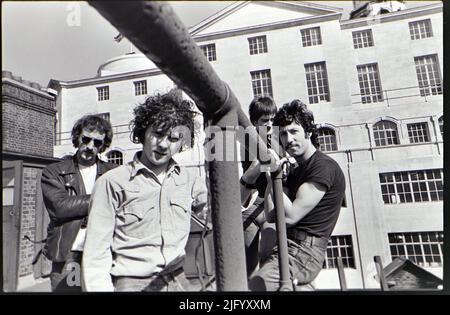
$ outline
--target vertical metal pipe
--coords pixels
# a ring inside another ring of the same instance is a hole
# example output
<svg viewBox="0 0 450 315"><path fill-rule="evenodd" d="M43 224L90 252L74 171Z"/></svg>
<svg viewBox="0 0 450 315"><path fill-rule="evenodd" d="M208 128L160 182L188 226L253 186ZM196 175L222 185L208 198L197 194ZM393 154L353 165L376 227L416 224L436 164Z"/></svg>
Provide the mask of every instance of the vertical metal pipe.
<svg viewBox="0 0 450 315"><path fill-rule="evenodd" d="M374 256L374 260L376 267L377 273L379 278L381 291L386 291L388 290L388 286L385 277L382 263L381 258L380 256Z"/></svg>
<svg viewBox="0 0 450 315"><path fill-rule="evenodd" d="M347 289L347 287L345 275L344 268L342 260L342 257L336 257L337 268L338 272L339 279L341 290L342 291L346 291Z"/></svg>
<svg viewBox="0 0 450 315"><path fill-rule="evenodd" d="M211 195L212 216L216 262L216 284L218 291L238 291L247 290L247 276L246 269L242 219L240 211L241 207L240 201L239 178L239 174L235 162L231 161L220 161L214 160L209 162L209 187ZM214 121L214 125L221 127L233 126L237 124L237 116L236 111L231 111L219 119ZM227 141L223 148L215 148L218 150L224 150L236 152L236 141ZM231 143L234 147L228 147Z"/></svg>
<svg viewBox="0 0 450 315"><path fill-rule="evenodd" d="M288 250L287 239L286 225L284 207L283 197L282 178L282 169L271 173L272 181L273 193L274 205L276 213L276 223L277 235L278 255L279 271L280 281L280 286L279 291L293 291L293 285L290 279Z"/></svg>

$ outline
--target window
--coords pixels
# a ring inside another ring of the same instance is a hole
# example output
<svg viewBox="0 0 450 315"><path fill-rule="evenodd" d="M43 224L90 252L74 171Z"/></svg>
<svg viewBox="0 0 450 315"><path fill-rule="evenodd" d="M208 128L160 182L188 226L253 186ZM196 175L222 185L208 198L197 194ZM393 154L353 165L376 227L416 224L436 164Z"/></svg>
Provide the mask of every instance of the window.
<svg viewBox="0 0 450 315"><path fill-rule="evenodd" d="M376 63L371 64L361 65L360 64L357 68L361 99L363 104L369 103L382 102L383 100L381 84L379 76L378 67Z"/></svg>
<svg viewBox="0 0 450 315"><path fill-rule="evenodd" d="M399 141L397 127L395 123L390 121L382 120L373 125L373 129L375 144L377 146L398 145Z"/></svg>
<svg viewBox="0 0 450 315"><path fill-rule="evenodd" d="M260 36L256 37L248 38L250 55L259 54L268 52L267 43L267 39L265 35L264 36Z"/></svg>
<svg viewBox="0 0 450 315"><path fill-rule="evenodd" d="M416 71L419 85L420 93L421 96L442 94L442 82L440 74L439 67L437 60L437 55L430 55L426 56L414 57L416 67Z"/></svg>
<svg viewBox="0 0 450 315"><path fill-rule="evenodd" d="M320 101L330 101L330 96L327 76L327 72L325 62L320 62L318 63L305 64L305 69L309 100L310 104L314 103L318 103Z"/></svg>
<svg viewBox="0 0 450 315"><path fill-rule="evenodd" d="M315 28L310 28L301 30L302 43L303 47L313 46L322 44L321 38L320 27L313 27Z"/></svg>
<svg viewBox="0 0 450 315"><path fill-rule="evenodd" d="M344 235L342 236L332 236L328 243L327 248L326 255L323 267L327 269L333 268L337 268L336 258L341 257L345 268L355 268L355 262L353 250L352 239L351 235Z"/></svg>
<svg viewBox="0 0 450 315"><path fill-rule="evenodd" d="M430 140L427 123L423 122L424 123L417 123L407 124L408 133L409 139L411 143L420 143L429 142Z"/></svg>
<svg viewBox="0 0 450 315"><path fill-rule="evenodd" d="M337 151L337 146L335 132L330 128L321 128L317 130L318 138L320 145L320 150L323 152Z"/></svg>
<svg viewBox="0 0 450 315"><path fill-rule="evenodd" d="M440 134L441 132L441 136L443 139L444 135L444 117L442 116L438 119Z"/></svg>
<svg viewBox="0 0 450 315"><path fill-rule="evenodd" d="M389 233L388 235L392 259L399 257L405 257L418 265L425 267L439 267L443 265L443 232L415 232L413 233Z"/></svg>
<svg viewBox="0 0 450 315"><path fill-rule="evenodd" d="M103 87L97 87L98 95L98 101L110 100L109 99L109 86L105 86Z"/></svg>
<svg viewBox="0 0 450 315"><path fill-rule="evenodd" d="M266 95L273 97L271 78L271 74L270 69L265 70L257 71L250 72L252 81L252 85L254 97L263 96L268 96Z"/></svg>
<svg viewBox="0 0 450 315"><path fill-rule="evenodd" d="M372 30L368 29L370 30L355 31L352 33L353 39L354 48L357 49L367 47L374 46L372 34Z"/></svg>
<svg viewBox="0 0 450 315"><path fill-rule="evenodd" d="M118 165L122 165L123 163L123 156L122 152L115 150L114 150L107 153L108 161L108 162L113 163Z"/></svg>
<svg viewBox="0 0 450 315"><path fill-rule="evenodd" d="M216 48L214 43L211 44L203 45L200 46L200 47L206 57L208 61L215 61L216 59Z"/></svg>
<svg viewBox="0 0 450 315"><path fill-rule="evenodd" d="M135 94L136 96L141 95L146 95L147 93L147 81L145 80L141 81L138 81L134 82L135 90Z"/></svg>
<svg viewBox="0 0 450 315"><path fill-rule="evenodd" d="M110 113L108 112L104 112L106 113L101 113L95 114L95 115L108 121L110 121Z"/></svg>
<svg viewBox="0 0 450 315"><path fill-rule="evenodd" d="M421 39L431 37L433 36L432 31L431 25L431 21L432 20L428 19L427 20L423 20L419 21L409 22L409 26L411 38L413 40Z"/></svg>
<svg viewBox="0 0 450 315"><path fill-rule="evenodd" d="M400 172L386 173L379 174L383 201L386 204L409 203L435 201L439 201L443 200L443 169L431 169L429 170L407 171Z"/></svg>

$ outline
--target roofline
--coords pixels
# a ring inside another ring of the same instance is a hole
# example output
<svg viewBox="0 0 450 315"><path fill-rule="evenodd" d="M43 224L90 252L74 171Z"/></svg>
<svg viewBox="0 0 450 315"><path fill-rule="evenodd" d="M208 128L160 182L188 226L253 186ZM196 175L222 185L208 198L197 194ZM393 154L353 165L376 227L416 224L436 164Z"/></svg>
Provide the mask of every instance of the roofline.
<svg viewBox="0 0 450 315"><path fill-rule="evenodd" d="M127 80L135 78L139 78L145 76L153 76L158 75L163 73L159 68L141 70L110 75L90 78L71 81L61 81L53 79L50 80L48 86L50 87L55 85L60 88L74 88L89 85L96 84L100 84L112 82L117 81Z"/></svg>
<svg viewBox="0 0 450 315"><path fill-rule="evenodd" d="M334 7L317 4L306 2L278 1L274 2L270 1L246 1L244 2L238 1L221 10L195 25L188 29L192 36L206 28L210 24L216 20L222 19L236 11L252 2L265 5L277 5L282 4L300 8L301 7L315 10L324 11L329 11L331 12L325 15L334 14L342 14L343 9Z"/></svg>
<svg viewBox="0 0 450 315"><path fill-rule="evenodd" d="M374 24L378 22L387 22L403 18L404 15L409 15L413 17L424 15L432 13L442 12L443 5L440 1L439 3L433 4L412 8L389 13L381 14L374 16L363 17L345 20L340 20L341 29L345 29L355 27L370 25Z"/></svg>
<svg viewBox="0 0 450 315"><path fill-rule="evenodd" d="M301 18L270 23L253 26L234 29L205 34L191 36L198 41L204 41L222 38L232 36L236 36L251 33L261 32L266 31L284 28L306 25L314 24L320 22L333 20L337 20L341 17L342 13L333 13L325 15L307 17L305 18Z"/></svg>
<svg viewBox="0 0 450 315"><path fill-rule="evenodd" d="M46 91L42 90L39 90L33 87L27 85L21 82L6 77L2 77L2 85L3 83L3 82L12 84L24 89L25 89L30 92L49 99L54 100L54 96L53 96Z"/></svg>

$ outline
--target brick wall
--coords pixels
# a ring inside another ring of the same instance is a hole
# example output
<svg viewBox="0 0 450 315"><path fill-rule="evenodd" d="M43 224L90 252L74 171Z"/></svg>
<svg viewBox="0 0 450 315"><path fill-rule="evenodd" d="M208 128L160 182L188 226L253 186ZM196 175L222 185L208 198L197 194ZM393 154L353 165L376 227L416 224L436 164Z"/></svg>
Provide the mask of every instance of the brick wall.
<svg viewBox="0 0 450 315"><path fill-rule="evenodd" d="M25 276L33 273L33 266L31 264L35 254L35 244L24 240L24 236L28 235L31 240L35 240L36 234L36 226L35 222L36 218L37 184L37 180L40 179L41 169L28 167L24 167L23 172L23 185L22 206L21 221L19 263L19 276Z"/></svg>
<svg viewBox="0 0 450 315"><path fill-rule="evenodd" d="M8 83L2 82L2 140L3 150L27 154L42 156L53 156L53 136L54 106L55 102L51 96L46 97L18 87Z"/></svg>

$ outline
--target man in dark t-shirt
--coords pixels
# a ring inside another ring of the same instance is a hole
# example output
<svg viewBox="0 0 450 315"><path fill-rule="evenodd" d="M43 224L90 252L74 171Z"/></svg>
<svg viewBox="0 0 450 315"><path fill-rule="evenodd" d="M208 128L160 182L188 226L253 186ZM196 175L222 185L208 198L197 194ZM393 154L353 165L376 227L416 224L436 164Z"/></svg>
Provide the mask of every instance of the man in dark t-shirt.
<svg viewBox="0 0 450 315"><path fill-rule="evenodd" d="M291 171L284 185L284 194L283 198L287 229L290 279L295 290L297 285L306 285L311 283L321 270L324 261L328 241L336 224L345 193L345 179L342 171L337 162L328 156L317 150L318 144L313 115L300 100L295 100L290 103L284 104L274 118L274 126L278 128L280 140L283 147L297 162L298 166ZM249 284L251 291L276 291L280 284L277 248L274 248L270 257L262 263L261 267L250 280ZM273 202L271 182L269 180L265 196L265 213L267 221L272 222L276 216L273 210Z"/></svg>

